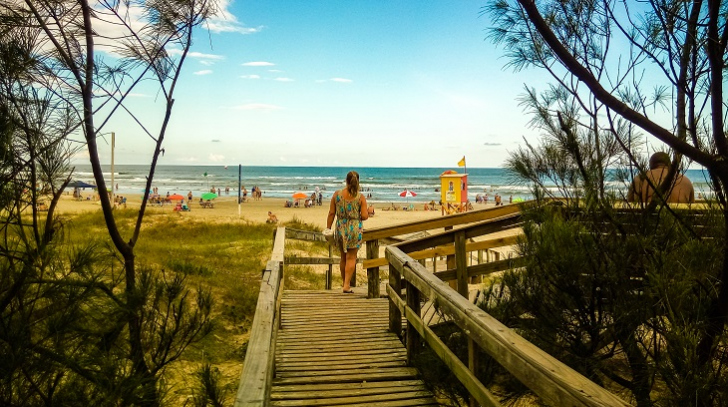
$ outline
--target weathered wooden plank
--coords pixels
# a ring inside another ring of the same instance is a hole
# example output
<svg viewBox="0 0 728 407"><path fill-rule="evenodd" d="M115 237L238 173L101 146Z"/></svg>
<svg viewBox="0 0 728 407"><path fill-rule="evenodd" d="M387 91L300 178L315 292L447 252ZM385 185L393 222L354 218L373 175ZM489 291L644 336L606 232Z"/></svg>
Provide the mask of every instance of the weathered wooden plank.
<svg viewBox="0 0 728 407"><path fill-rule="evenodd" d="M411 325L428 344L431 348L466 388L472 396L482 405L496 407L501 406L500 402L495 398L475 376L445 344L430 328L423 323L418 314L408 307L405 307L404 301L398 300L397 305L403 312Z"/></svg>
<svg viewBox="0 0 728 407"><path fill-rule="evenodd" d="M406 361L404 355L396 356L398 355L380 355L376 356L373 356L341 358L337 360L326 360L300 361L287 362L279 361L275 364L277 368L284 368L310 366L314 367L327 366L361 365L365 365L373 363L377 363L393 361Z"/></svg>
<svg viewBox="0 0 728 407"><path fill-rule="evenodd" d="M298 332L295 330L285 331L281 333L281 338L294 338L304 336L318 337L327 336L343 336L350 337L352 333L347 330L335 329L328 327L319 327L319 330L303 332ZM385 326L377 326L360 329L356 331L363 334L379 334L388 332L385 319Z"/></svg>
<svg viewBox="0 0 728 407"><path fill-rule="evenodd" d="M481 250L507 246L511 246L516 244L520 235L516 235L475 242L470 242L466 244L466 252L478 251L479 255ZM420 250L407 253L411 258L416 260L425 259L429 259L438 256L445 256L455 254L455 247L451 244L436 247L436 248ZM364 260L363 264L363 268L376 267L387 265L387 259L383 257L372 260ZM479 256L479 263L482 263L481 256Z"/></svg>
<svg viewBox="0 0 728 407"><path fill-rule="evenodd" d="M348 303L332 299L332 301L328 303L321 303L311 304L303 306L299 306L295 303L291 304L290 301L284 301L283 304L290 304L291 306L297 308L283 311L287 316L314 316L323 314L324 315L342 315L342 307L348 307L347 314L348 312L357 313L375 312L384 308L386 308L386 302L383 304L373 304L359 303L355 301Z"/></svg>
<svg viewBox="0 0 728 407"><path fill-rule="evenodd" d="M309 325L295 326L297 325L292 326L288 325L284 322L282 326L290 332L294 332L293 331L302 333L305 332L313 332L321 330L319 327ZM347 324L346 328L342 327L342 329L346 329L353 330L361 328L366 328L377 327L381 326L382 321L377 321L365 322L360 322Z"/></svg>
<svg viewBox="0 0 728 407"><path fill-rule="evenodd" d="M366 372L354 372L347 370L343 373L320 376L292 377L283 377L274 379L274 385L283 384L325 383L347 383L367 381L374 381L411 379L417 377L418 373L415 368L392 368L388 369L370 369Z"/></svg>
<svg viewBox="0 0 728 407"><path fill-rule="evenodd" d="M382 402L406 399L412 399L432 396L431 392L426 391L410 391L391 394L367 395L348 397L327 398L299 400L283 400L271 401L271 406L283 407L298 406L326 406L350 404L359 403L363 403L371 405L377 405Z"/></svg>
<svg viewBox="0 0 728 407"><path fill-rule="evenodd" d="M355 364L316 365L297 366L285 365L280 365L276 366L277 375L284 378L286 373L295 372L303 376L309 376L318 371L331 371L356 370L377 368L400 367L404 367L408 364L403 360L391 360L389 361L380 361L362 362Z"/></svg>
<svg viewBox="0 0 728 407"><path fill-rule="evenodd" d="M290 316L303 315L332 314L342 314L342 307L348 307L347 313L350 312L358 312L360 313L376 311L386 307L386 303L368 304L354 300L348 303L338 299L333 299L327 303L316 303L300 306L296 303L291 303L290 300L286 301L283 301L283 304L289 304L292 306L282 312Z"/></svg>
<svg viewBox="0 0 728 407"><path fill-rule="evenodd" d="M352 358L373 355L390 355L394 356L407 355L403 347L399 349L366 349L348 350L345 355L338 351L334 352L280 352L276 353L276 360L280 362L305 360L306 361L321 360L326 359L331 360L335 360L348 357Z"/></svg>
<svg viewBox="0 0 728 407"><path fill-rule="evenodd" d="M328 390L317 390L309 389L297 391L281 392L276 392L271 394L271 400L301 400L323 398L355 397L359 396L398 393L405 391L429 392L425 386L420 382L416 381L412 381L412 383L406 387L398 386L386 386L363 388L341 388L346 386L338 386L339 388ZM385 385L390 382L388 382L381 383Z"/></svg>
<svg viewBox="0 0 728 407"><path fill-rule="evenodd" d="M517 257L513 258L485 263L468 267L468 277L489 274L500 271L518 268L525 266L527 259L523 257ZM457 269L454 268L434 273L435 276L444 281L456 280L457 276Z"/></svg>
<svg viewBox="0 0 728 407"><path fill-rule="evenodd" d="M429 397L430 398L407 399L403 400L385 401L377 402L376 405L378 407L412 407L416 406L420 407L427 406L438 406L439 404L435 402L433 398ZM357 403L353 404L346 404L347 407L370 407L373 405L370 403Z"/></svg>
<svg viewBox="0 0 728 407"><path fill-rule="evenodd" d="M336 341L350 339L352 335L352 332L323 331L312 335L300 334L291 334L281 335L276 338L279 343L297 342L301 341L305 342L318 341ZM356 335L359 338L390 338L397 339L396 335L395 335L383 328L373 330L357 331Z"/></svg>
<svg viewBox="0 0 728 407"><path fill-rule="evenodd" d="M286 264L295 265L338 265L340 262L340 257L311 257L291 256L287 256L284 258ZM357 263L362 264L365 259L357 259Z"/></svg>
<svg viewBox="0 0 728 407"><path fill-rule="evenodd" d="M302 337L278 339L278 344L306 344L329 343L335 343L344 344L351 339L351 334L349 337L343 336L339 336L332 338L328 338L324 336L321 336L310 338L303 336ZM357 337L363 340L398 340L397 336L387 331L374 333L359 337Z"/></svg>
<svg viewBox="0 0 728 407"><path fill-rule="evenodd" d="M281 352L286 352L298 350L304 350L308 351L345 348L348 349L362 347L394 347L402 344L397 340L387 339L361 340L351 339L353 340L343 342L315 343L310 343L280 344L278 345Z"/></svg>
<svg viewBox="0 0 728 407"><path fill-rule="evenodd" d="M435 299L443 311L451 316L454 322L499 363L528 387L545 400L554 405L587 406L627 406L625 402L546 353L521 337L498 321L449 288L446 284L415 262L410 262L402 270L404 277L418 288L428 298ZM408 262L407 256L397 248L388 247L386 251L387 258L397 259L394 263L404 264Z"/></svg>
<svg viewBox="0 0 728 407"><path fill-rule="evenodd" d="M397 247L404 252L412 252L440 246L454 242L454 234L464 231L466 239L476 237L519 227L521 222L521 217L520 213L512 213L507 215L491 219L460 228L437 233L430 236L405 241L390 247Z"/></svg>
<svg viewBox="0 0 728 407"><path fill-rule="evenodd" d="M358 314L359 318L349 318L339 313L337 319L335 314L328 317L323 315L320 319L313 316L298 316L297 319L291 319L285 318L284 323L293 328L302 325L308 325L309 328L326 329L334 331L351 330L351 326L365 324L374 325L385 323L387 319L382 315L376 315L369 320L365 317L369 314L374 313L381 313L387 309L374 310L370 313ZM310 326L317 323L322 326Z"/></svg>
<svg viewBox="0 0 728 407"><path fill-rule="evenodd" d="M420 407L427 406L438 406L439 404L435 402L433 398L429 397L430 398L407 399L403 400L385 401L377 402L376 405L378 407L412 407L416 406ZM373 405L370 403L357 403L353 404L346 404L347 407L370 407Z"/></svg>
<svg viewBox="0 0 728 407"><path fill-rule="evenodd" d="M323 384L301 385L281 385L275 387L275 393L279 394L287 392L318 391L338 390L344 387L347 389L355 390L360 389L368 389L384 387L386 388L405 387L422 385L422 380L401 380L399 381L367 382L353 383L348 383L344 385L336 383L334 384Z"/></svg>
<svg viewBox="0 0 728 407"><path fill-rule="evenodd" d="M251 406L257 406L265 402L270 386L274 369L272 364L275 350L273 341L277 299L282 275L282 256L285 239L285 228L277 228L272 258L267 266L261 282L257 304L244 364L234 404L236 407Z"/></svg>
<svg viewBox="0 0 728 407"><path fill-rule="evenodd" d="M325 238L321 232L303 230L288 228L286 228L285 233L285 237L289 239L298 240L311 241L326 242Z"/></svg>
<svg viewBox="0 0 728 407"><path fill-rule="evenodd" d="M377 313L382 313L388 308L382 307L378 309L369 309L365 311L356 311L356 316L360 316L362 318L349 318L349 314L346 314L345 322L341 322L344 317L341 312L323 313L320 318L317 318L315 314L285 314L285 321L291 326L302 323L330 322L337 321L336 317L338 316L338 323L334 325L332 330L343 329L351 323L369 322L365 316L374 314L373 317L375 320L385 319L383 315L377 315Z"/></svg>

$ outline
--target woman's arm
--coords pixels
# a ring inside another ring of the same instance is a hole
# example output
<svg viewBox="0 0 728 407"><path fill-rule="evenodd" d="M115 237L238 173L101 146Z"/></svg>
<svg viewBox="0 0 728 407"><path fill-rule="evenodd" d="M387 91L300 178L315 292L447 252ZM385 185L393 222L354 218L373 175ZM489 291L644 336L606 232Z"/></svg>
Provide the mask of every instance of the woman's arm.
<svg viewBox="0 0 728 407"><path fill-rule="evenodd" d="M360 194L360 210L361 220L367 220L369 216L367 202L363 194Z"/></svg>
<svg viewBox="0 0 728 407"><path fill-rule="evenodd" d="M335 216L336 210L335 203L335 199L338 193L338 192L339 191L335 192L331 199L329 211L327 219L327 229L331 229Z"/></svg>

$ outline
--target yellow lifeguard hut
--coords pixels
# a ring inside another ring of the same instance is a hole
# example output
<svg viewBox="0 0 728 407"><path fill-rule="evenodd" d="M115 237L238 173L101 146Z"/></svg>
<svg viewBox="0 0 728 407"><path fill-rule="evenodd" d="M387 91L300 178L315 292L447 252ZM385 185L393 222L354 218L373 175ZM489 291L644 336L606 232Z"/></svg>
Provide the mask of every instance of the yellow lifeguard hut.
<svg viewBox="0 0 728 407"><path fill-rule="evenodd" d="M468 200L467 183L467 174L460 174L453 170L447 170L440 175L441 187L441 198L443 210L443 213L451 213L453 210L460 211L465 207Z"/></svg>

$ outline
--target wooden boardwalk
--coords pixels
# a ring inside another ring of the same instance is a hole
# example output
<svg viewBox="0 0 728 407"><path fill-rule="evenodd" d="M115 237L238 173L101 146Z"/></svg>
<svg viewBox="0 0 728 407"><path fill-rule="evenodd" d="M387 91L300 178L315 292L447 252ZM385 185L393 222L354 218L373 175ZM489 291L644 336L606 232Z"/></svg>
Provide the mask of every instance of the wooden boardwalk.
<svg viewBox="0 0 728 407"><path fill-rule="evenodd" d="M406 350L394 333L388 332L388 302L387 298L367 299L365 294L344 294L337 290L321 291L287 291L283 293L281 301L281 327L278 332L276 342L276 372L271 391L271 406L332 406L336 405L357 406L427 406L438 405L419 377L417 370L406 366Z"/></svg>

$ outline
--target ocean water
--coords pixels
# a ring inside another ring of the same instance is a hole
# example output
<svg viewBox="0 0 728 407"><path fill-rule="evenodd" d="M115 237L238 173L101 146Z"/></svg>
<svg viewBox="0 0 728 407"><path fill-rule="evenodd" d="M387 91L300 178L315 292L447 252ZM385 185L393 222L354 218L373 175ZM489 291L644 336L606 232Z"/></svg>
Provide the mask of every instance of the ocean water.
<svg viewBox="0 0 728 407"><path fill-rule="evenodd" d="M389 168L379 167L364 168L243 166L241 173L242 183L250 193L253 186L258 186L263 192L263 197L290 198L293 193L300 191L312 193L317 185L323 192L324 197L330 197L334 191L344 186L347 172L355 169L360 175L361 187L364 193L372 196L367 199L373 202L404 202L408 199L399 197L399 193L407 189L415 192L417 196L408 200L416 202L439 201L440 193L435 191L440 187L439 175L449 169L463 172L463 168ZM226 187L230 188L229 196L237 196L238 166L158 166L154 176L153 186L158 188L161 195L178 193L185 195L190 191L196 196L213 188L220 188L224 197ZM504 168L467 168L470 200L474 202L476 194L488 193L491 198L498 192L507 201L508 197L530 199L531 195L529 186L517 179ZM139 165L116 165L114 169L114 183L118 185L118 194L143 194L149 166ZM686 175L693 181L697 193L707 191L706 177L701 170L688 170ZM76 165L75 179L95 184L90 165ZM111 182L110 166L104 166L104 176L108 187ZM623 189L624 185L613 183L612 188Z"/></svg>

